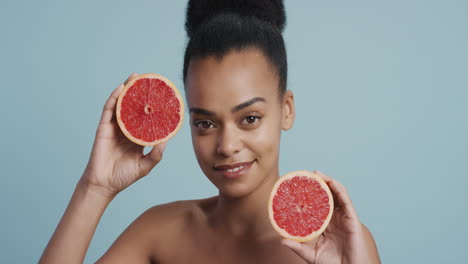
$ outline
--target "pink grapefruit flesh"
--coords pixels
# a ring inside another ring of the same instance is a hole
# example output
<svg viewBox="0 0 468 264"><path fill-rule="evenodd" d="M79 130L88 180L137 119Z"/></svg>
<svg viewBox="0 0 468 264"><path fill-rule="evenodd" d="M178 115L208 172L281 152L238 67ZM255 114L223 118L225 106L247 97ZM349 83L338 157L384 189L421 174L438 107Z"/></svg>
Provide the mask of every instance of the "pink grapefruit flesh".
<svg viewBox="0 0 468 264"><path fill-rule="evenodd" d="M296 241L303 242L314 239L324 232L331 219L334 207L333 197L327 184L320 176L315 173L307 171L296 171L287 174L279 179L276 183L271 193L269 203L269 211L270 221L276 231L282 236Z"/></svg>
<svg viewBox="0 0 468 264"><path fill-rule="evenodd" d="M140 145L147 146L153 146L159 144L168 140L176 134L180 128L183 120L184 112L184 106L182 98L175 85L166 78L156 74L150 73L136 76L125 85L118 99L116 109L117 121L121 130L128 139Z"/></svg>

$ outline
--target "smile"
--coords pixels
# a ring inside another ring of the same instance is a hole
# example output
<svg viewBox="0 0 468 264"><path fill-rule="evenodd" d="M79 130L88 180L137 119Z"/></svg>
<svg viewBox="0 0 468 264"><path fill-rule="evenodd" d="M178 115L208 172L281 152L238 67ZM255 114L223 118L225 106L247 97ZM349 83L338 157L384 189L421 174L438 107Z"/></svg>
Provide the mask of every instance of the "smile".
<svg viewBox="0 0 468 264"><path fill-rule="evenodd" d="M238 163L227 165L222 165L214 166L214 169L221 175L226 178L236 178L247 173L254 161L250 161L252 162L246 162Z"/></svg>
<svg viewBox="0 0 468 264"><path fill-rule="evenodd" d="M245 167L245 165L243 165L238 167L237 167L233 169L227 169L228 172L234 172L239 170Z"/></svg>

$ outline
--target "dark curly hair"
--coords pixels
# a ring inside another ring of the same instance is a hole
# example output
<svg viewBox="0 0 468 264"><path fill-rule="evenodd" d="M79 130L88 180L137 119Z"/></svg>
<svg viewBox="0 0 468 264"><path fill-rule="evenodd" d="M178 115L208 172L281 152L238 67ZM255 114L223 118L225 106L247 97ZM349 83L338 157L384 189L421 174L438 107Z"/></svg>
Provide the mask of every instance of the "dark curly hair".
<svg viewBox="0 0 468 264"><path fill-rule="evenodd" d="M280 94L282 95L286 89L287 77L287 59L285 46L282 34L286 21L283 0L189 0L186 13L186 20L185 27L189 40L185 53L184 59L183 78L185 82L189 64L191 59L210 56L221 58L232 50L240 50L252 47L258 48L265 55L270 65L278 72Z"/></svg>

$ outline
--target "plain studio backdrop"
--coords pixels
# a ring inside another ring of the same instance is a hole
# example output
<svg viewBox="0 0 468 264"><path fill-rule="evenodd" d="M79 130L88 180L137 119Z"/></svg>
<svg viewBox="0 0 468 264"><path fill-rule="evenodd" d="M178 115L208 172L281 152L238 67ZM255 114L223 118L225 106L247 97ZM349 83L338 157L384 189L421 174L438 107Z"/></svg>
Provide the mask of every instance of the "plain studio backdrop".
<svg viewBox="0 0 468 264"><path fill-rule="evenodd" d="M320 170L339 180L347 187L362 222L370 228L376 240L383 263L459 263L467 258L468 188L468 1L397 0L393 1L290 1L286 3L287 25L284 33L289 61L288 88L295 92L297 118L293 130L283 133L280 160L280 174L301 169ZM102 107L111 92L133 72L141 73L154 72L170 78L183 93L182 72L183 53L187 40L184 29L185 1L3 1L0 12L1 122L1 208L0 263L36 263L65 210L75 186L87 163ZM105 212L90 246L85 263L96 261L132 221L150 206L177 200L201 198L217 194L216 190L199 169L191 143L187 114L182 129L169 143L163 160L150 174L118 195Z"/></svg>

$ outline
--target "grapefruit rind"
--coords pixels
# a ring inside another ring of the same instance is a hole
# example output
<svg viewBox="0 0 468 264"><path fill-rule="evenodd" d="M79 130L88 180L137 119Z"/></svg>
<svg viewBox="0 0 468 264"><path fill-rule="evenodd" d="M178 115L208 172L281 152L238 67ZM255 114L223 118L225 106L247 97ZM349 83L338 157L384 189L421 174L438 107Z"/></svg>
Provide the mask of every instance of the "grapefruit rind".
<svg viewBox="0 0 468 264"><path fill-rule="evenodd" d="M270 221L275 230L283 237L289 239L294 240L298 242L306 242L314 239L320 236L324 232L328 225L332 217L334 208L334 203L332 194L328 186L321 176L313 172L303 170L291 172L285 175L278 179L274 186L270 195L268 207ZM285 230L278 226L278 225L274 219L273 204L273 198L274 198L278 188L284 181L291 179L298 176L303 176L317 180L328 195L329 201L330 211L327 216L321 227L317 230L306 236L294 236L290 234Z"/></svg>
<svg viewBox="0 0 468 264"><path fill-rule="evenodd" d="M130 140L135 143L139 145L146 146L154 146L167 141L171 138L178 132L182 125L184 116L184 103L182 98L178 90L174 84L168 79L163 76L157 74L151 73L141 74L133 78L125 85L120 94L117 101L116 112L117 121L120 128L124 135ZM158 79L163 81L174 91L175 95L179 102L180 106L180 112L179 110L180 119L175 129L165 137L161 139L150 142L142 140L131 135L129 131L125 128L125 124L122 122L121 115L121 107L122 101L129 88L132 87L135 82L141 79Z"/></svg>

